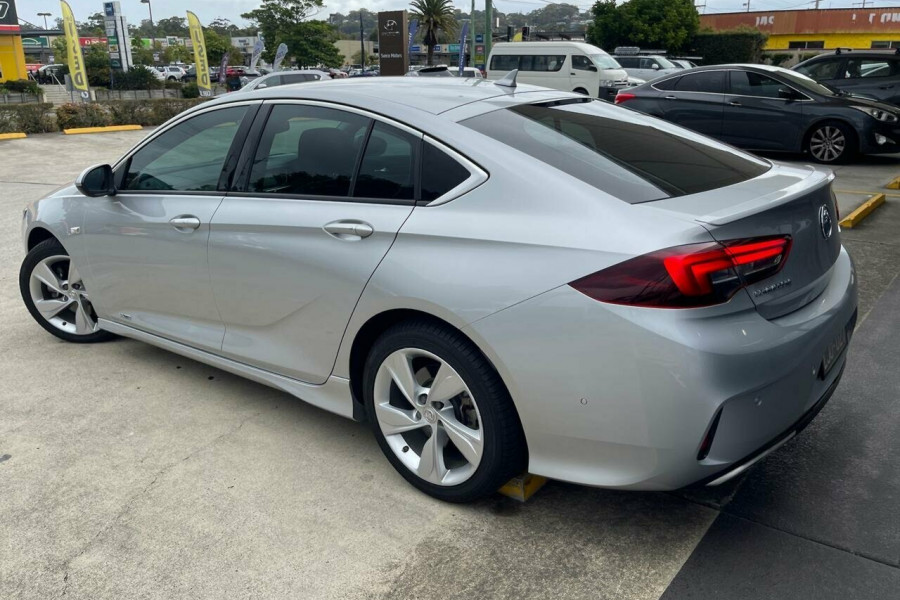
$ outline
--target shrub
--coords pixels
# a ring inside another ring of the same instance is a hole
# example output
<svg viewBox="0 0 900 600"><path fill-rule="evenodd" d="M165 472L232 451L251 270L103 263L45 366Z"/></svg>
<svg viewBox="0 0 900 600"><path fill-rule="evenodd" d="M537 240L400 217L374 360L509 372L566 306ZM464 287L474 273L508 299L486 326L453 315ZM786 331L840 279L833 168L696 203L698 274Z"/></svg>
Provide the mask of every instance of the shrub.
<svg viewBox="0 0 900 600"><path fill-rule="evenodd" d="M0 93L22 93L40 96L42 92L36 81L28 80L9 80L3 83L0 83Z"/></svg>
<svg viewBox="0 0 900 600"><path fill-rule="evenodd" d="M193 82L185 83L181 88L183 98L189 99L190 98L196 98L200 97L200 92L197 83Z"/></svg>
<svg viewBox="0 0 900 600"><path fill-rule="evenodd" d="M204 101L198 98L192 99L184 99L168 98L166 99L156 99L147 101L150 107L150 121L149 125L158 125L163 123L180 113Z"/></svg>
<svg viewBox="0 0 900 600"><path fill-rule="evenodd" d="M110 125L129 125L133 124L142 125L150 125L147 107L145 102L132 100L117 100L104 102L101 105L108 109L110 116Z"/></svg>
<svg viewBox="0 0 900 600"><path fill-rule="evenodd" d="M793 58L793 55L788 53L776 53L768 56L769 60L773 66L780 66Z"/></svg>
<svg viewBox="0 0 900 600"><path fill-rule="evenodd" d="M67 103L57 106L56 113L58 126L61 130L73 128L106 126L111 124L111 119L109 113L104 107L97 103Z"/></svg>
<svg viewBox="0 0 900 600"><path fill-rule="evenodd" d="M52 105L48 103L28 103L30 104L6 105L0 105L0 133L24 132L29 134L56 131L57 127L51 113Z"/></svg>
<svg viewBox="0 0 900 600"><path fill-rule="evenodd" d="M735 63L757 63L761 61L762 51L767 39L766 35L754 29L746 28L739 28L731 31L715 32L705 31L697 34L694 40L694 52L703 57L702 64L707 65Z"/></svg>
<svg viewBox="0 0 900 600"><path fill-rule="evenodd" d="M114 76L114 82L113 89L124 90L151 89L163 88L163 84L150 69L141 66L137 66L126 72L121 72L117 71Z"/></svg>

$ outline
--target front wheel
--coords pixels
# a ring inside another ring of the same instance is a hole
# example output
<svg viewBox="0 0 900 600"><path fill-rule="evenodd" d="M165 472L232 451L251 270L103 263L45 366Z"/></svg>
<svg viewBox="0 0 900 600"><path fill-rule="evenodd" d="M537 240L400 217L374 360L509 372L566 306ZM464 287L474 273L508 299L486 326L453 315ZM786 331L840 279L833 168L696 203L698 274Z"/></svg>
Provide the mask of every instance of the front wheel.
<svg viewBox="0 0 900 600"><path fill-rule="evenodd" d="M521 473L527 465L524 436L512 400L495 370L469 340L452 328L423 320L402 323L389 330L376 342L367 359L364 374L364 393L367 411L376 438L382 450L395 469L411 484L433 497L450 502L469 502L493 493L512 477Z"/></svg>
<svg viewBox="0 0 900 600"><path fill-rule="evenodd" d="M85 343L104 341L114 336L99 328L97 316L81 276L62 245L55 239L48 239L35 246L27 255L21 266L19 280L20 290L24 303L35 320L46 330L55 336L68 342Z"/></svg>
<svg viewBox="0 0 900 600"><path fill-rule="evenodd" d="M856 135L854 130L846 124L838 122L827 122L815 126L808 136L807 150L815 161L824 164L840 164L849 161L855 153L856 147Z"/></svg>

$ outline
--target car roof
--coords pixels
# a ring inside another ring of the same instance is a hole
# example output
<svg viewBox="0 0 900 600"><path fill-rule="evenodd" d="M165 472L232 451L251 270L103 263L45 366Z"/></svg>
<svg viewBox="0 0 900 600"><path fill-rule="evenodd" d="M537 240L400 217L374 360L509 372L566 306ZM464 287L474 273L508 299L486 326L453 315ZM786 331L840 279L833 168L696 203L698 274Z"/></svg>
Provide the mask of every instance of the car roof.
<svg viewBox="0 0 900 600"><path fill-rule="evenodd" d="M296 99L319 100L366 108L376 103L383 105L400 105L433 114L440 114L468 104L503 96L552 91L542 87L520 84L515 88L500 86L489 80L466 78L425 78L399 77L359 78L311 82L296 86L282 86L226 95L209 103L224 104L231 100L268 99ZM574 94L555 91L558 96L574 96Z"/></svg>
<svg viewBox="0 0 900 600"><path fill-rule="evenodd" d="M879 51L870 51L866 50L858 51L844 51L838 54L834 52L819 54L801 62L809 62L827 59L844 58L853 58L857 57L866 58L890 58L888 57L900 58L895 50L885 50Z"/></svg>
<svg viewBox="0 0 900 600"><path fill-rule="evenodd" d="M572 48L580 50L587 53L595 53L599 52L605 54L607 53L596 46L585 42L563 41L543 41L539 42L500 42L493 44L491 54L501 51L529 50L557 48Z"/></svg>

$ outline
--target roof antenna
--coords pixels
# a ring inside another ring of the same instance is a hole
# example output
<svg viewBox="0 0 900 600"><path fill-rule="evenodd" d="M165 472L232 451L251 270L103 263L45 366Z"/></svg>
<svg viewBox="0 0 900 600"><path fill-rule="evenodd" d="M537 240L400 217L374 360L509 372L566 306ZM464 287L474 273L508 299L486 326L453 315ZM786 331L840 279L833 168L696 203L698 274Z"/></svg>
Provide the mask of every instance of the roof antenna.
<svg viewBox="0 0 900 600"><path fill-rule="evenodd" d="M518 73L518 69L514 69L501 79L494 82L495 85L512 88L517 88L516 79Z"/></svg>

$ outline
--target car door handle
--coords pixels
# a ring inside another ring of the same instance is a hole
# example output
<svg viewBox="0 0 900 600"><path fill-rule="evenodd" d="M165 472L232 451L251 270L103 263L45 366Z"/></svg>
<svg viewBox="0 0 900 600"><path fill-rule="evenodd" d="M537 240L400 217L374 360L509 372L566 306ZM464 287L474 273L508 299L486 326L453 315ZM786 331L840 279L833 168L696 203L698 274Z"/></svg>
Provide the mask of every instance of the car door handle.
<svg viewBox="0 0 900 600"><path fill-rule="evenodd" d="M739 101L733 100L728 102L729 105L739 107L743 105L739 102Z"/></svg>
<svg viewBox="0 0 900 600"><path fill-rule="evenodd" d="M326 224L323 228L327 233L338 239L346 241L357 241L370 236L374 233L373 227L367 223L361 221L343 220L341 221L336 221Z"/></svg>
<svg viewBox="0 0 900 600"><path fill-rule="evenodd" d="M184 215L176 217L169 220L170 225L181 231L191 230L195 230L199 228L201 224L200 219L195 216L189 215Z"/></svg>
<svg viewBox="0 0 900 600"><path fill-rule="evenodd" d="M668 95L664 97L664 98L668 100L676 100L677 98L676 96L672 95Z"/></svg>

